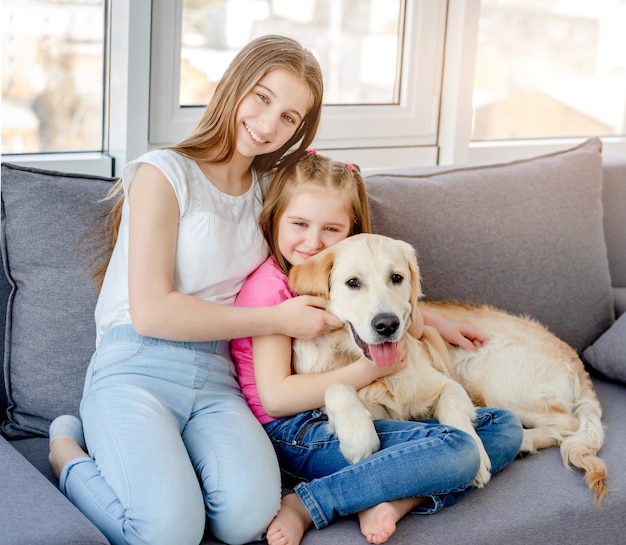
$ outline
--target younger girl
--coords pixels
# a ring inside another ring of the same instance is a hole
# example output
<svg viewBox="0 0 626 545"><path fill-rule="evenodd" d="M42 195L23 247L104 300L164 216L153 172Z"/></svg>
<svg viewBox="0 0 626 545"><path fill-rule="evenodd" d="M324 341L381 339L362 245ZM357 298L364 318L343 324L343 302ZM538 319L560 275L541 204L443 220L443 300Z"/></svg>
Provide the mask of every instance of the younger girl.
<svg viewBox="0 0 626 545"><path fill-rule="evenodd" d="M381 443L381 450L351 466L341 455L336 437L328 432L326 415L320 411L326 386L338 380L359 389L377 378L404 367L402 352L392 368L378 368L363 357L346 367L315 375L291 374L292 343L288 336L276 334L233 340L231 346L243 392L250 406L272 440L283 472L301 482L295 486L295 493L284 497L282 510L268 529L267 539L270 545L298 545L307 526L324 527L336 516L358 513L362 533L370 543L384 543L395 530L397 521L408 512L433 513L456 502L469 491L479 466L479 455L473 439L463 432L434 422L374 421ZM246 281L235 301L238 306L273 305L295 296L288 287L288 269L352 234L371 231L365 186L362 178L352 165L340 163L314 153L310 153L275 177L259 220L272 254ZM514 414L498 409L479 409L476 428L491 459L493 473L499 471L515 457L521 444L522 428ZM468 335L467 343L483 339L468 326L440 323L438 329L453 333L452 337ZM422 323L411 332L420 337ZM429 315L423 317L427 323L434 323Z"/></svg>
<svg viewBox="0 0 626 545"><path fill-rule="evenodd" d="M200 123L190 136L169 149L152 151L125 166L122 178L121 221L96 308L97 347L87 372L79 419L66 415L54 420L50 429L50 461L65 495L101 530L112 544L197 545L202 539L207 517L212 534L229 545L260 540L281 505L280 474L273 447L241 395L227 341L236 336L277 334L307 338L340 326L340 320L321 309L326 302L319 298L299 298L271 308L242 309L231 305L243 281L268 255L257 221L269 180L265 174L296 159L313 140L319 121L323 90L320 66L311 53L293 40L279 36L263 36L240 50L218 85Z"/></svg>

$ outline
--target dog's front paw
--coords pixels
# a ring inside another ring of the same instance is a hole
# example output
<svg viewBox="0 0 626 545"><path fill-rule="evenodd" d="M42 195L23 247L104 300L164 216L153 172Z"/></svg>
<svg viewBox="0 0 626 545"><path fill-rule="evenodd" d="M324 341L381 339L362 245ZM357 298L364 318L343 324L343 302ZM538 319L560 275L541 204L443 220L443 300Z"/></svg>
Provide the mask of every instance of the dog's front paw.
<svg viewBox="0 0 626 545"><path fill-rule="evenodd" d="M491 474L488 467L481 463L480 469L475 478L472 485L478 488L482 488L488 483L491 478Z"/></svg>
<svg viewBox="0 0 626 545"><path fill-rule="evenodd" d="M480 441L478 445L480 453L480 465L479 470L472 484L476 487L481 488L487 484L491 478L491 462L481 442Z"/></svg>
<svg viewBox="0 0 626 545"><path fill-rule="evenodd" d="M380 441L373 424L371 420L368 420L368 425L363 424L358 426L352 427L344 434L337 434L340 442L340 450L346 460L352 464L357 462L369 456L380 449Z"/></svg>
<svg viewBox="0 0 626 545"><path fill-rule="evenodd" d="M358 462L380 449L380 442L370 415L358 398L354 388L342 383L334 383L328 387L325 393L325 404L331 430L336 434L340 443L340 450L345 459L350 463Z"/></svg>

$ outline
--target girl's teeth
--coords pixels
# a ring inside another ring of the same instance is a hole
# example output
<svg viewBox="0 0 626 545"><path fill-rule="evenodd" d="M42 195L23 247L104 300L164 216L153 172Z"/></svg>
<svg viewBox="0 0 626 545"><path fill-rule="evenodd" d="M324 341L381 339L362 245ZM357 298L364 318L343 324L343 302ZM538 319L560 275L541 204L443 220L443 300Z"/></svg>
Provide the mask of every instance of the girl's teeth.
<svg viewBox="0 0 626 545"><path fill-rule="evenodd" d="M261 139L250 127L246 125L246 128L248 132L253 139L259 143L265 143L265 140Z"/></svg>

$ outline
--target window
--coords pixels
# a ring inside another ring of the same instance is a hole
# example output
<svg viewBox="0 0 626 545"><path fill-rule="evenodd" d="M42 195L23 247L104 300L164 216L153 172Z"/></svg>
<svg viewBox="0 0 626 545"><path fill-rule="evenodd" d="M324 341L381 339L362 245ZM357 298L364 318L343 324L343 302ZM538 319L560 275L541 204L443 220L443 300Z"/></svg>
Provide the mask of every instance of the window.
<svg viewBox="0 0 626 545"><path fill-rule="evenodd" d="M65 0L61 1L3 0L2 68L2 154L101 151L103 146L105 19L104 0Z"/></svg>
<svg viewBox="0 0 626 545"><path fill-rule="evenodd" d="M547 0L542 2L482 0L481 8L473 101L474 112L472 140L502 140L596 136L618 136L626 134L626 37L624 26L626 19L626 2L618 0L599 0L595 2L572 0Z"/></svg>
<svg viewBox="0 0 626 545"><path fill-rule="evenodd" d="M125 163L151 148L174 143L191 133L223 68L244 42L261 33L277 32L293 36L316 53L324 70L326 92L322 123L314 146L335 158L368 167L407 166L507 160L567 147L590 135L602 135L605 152L626 154L626 26L626 0L543 0L296 0L4 0L2 62L2 160L62 170L98 174L120 174Z"/></svg>
<svg viewBox="0 0 626 545"><path fill-rule="evenodd" d="M200 0L183 0L180 68L179 101L180 106L206 105L217 82L236 53L253 38L266 34L288 34L304 42L312 49L323 68L325 87L325 105L399 104L400 63L399 48L403 35L403 2L396 0L331 1L301 0L295 4L292 0L226 0L219 2Z"/></svg>
<svg viewBox="0 0 626 545"><path fill-rule="evenodd" d="M189 134L197 122L216 82L235 53L249 40L261 34L280 33L297 39L316 54L324 72L325 96L322 122L315 145L320 149L354 149L410 147L435 150L446 9L445 0L231 0L154 0L153 10L150 124L150 144L159 145L178 140Z"/></svg>

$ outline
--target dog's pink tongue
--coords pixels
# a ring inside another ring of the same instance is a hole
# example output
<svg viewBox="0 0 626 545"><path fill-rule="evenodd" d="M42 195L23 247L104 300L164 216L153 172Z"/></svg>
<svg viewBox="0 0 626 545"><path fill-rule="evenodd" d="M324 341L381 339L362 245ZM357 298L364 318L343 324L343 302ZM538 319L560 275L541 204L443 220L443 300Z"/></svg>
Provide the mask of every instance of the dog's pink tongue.
<svg viewBox="0 0 626 545"><path fill-rule="evenodd" d="M396 343L386 342L381 344L368 346L372 359L377 366L382 367L392 366L395 361L397 349Z"/></svg>

